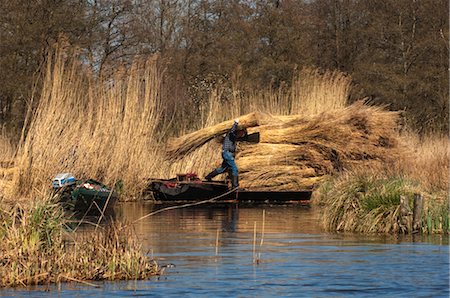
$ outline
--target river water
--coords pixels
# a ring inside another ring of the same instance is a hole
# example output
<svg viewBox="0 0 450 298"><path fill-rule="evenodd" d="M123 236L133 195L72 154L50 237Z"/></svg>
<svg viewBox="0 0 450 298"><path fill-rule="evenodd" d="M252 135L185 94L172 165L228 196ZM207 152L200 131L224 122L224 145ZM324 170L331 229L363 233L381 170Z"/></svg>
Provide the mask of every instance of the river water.
<svg viewBox="0 0 450 298"><path fill-rule="evenodd" d="M297 205L269 205L249 206L225 205L199 206L165 211L135 222L134 229L144 248L162 265L172 264L176 267L167 267L163 276L143 281L99 282L98 287L69 283L61 286L37 287L30 289L12 289L0 291L1 296L30 297L119 297L140 296L163 297L360 297L449 297L449 236L413 236L401 237L327 233L321 229L318 212L313 208ZM163 206L145 203L121 203L117 209L117 217L130 223Z"/></svg>

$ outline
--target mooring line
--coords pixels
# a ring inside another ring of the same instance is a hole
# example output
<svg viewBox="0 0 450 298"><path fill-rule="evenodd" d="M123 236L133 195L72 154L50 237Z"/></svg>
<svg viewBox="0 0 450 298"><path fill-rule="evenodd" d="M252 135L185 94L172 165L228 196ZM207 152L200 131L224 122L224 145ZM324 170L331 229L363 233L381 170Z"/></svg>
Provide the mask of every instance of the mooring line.
<svg viewBox="0 0 450 298"><path fill-rule="evenodd" d="M215 201L216 200L228 195L236 191L237 191L238 187L236 187L223 194L220 195L206 200L193 203L190 203L176 206L172 206L164 208L161 209L147 214L143 216L132 222L132 224L133 224L139 221L155 214L170 210L177 209L199 205Z"/></svg>

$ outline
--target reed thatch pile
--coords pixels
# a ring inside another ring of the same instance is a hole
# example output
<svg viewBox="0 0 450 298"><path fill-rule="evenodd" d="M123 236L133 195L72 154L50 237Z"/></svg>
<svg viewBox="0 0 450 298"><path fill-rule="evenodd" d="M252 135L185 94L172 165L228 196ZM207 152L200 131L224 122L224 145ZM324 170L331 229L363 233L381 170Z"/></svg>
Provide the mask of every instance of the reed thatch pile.
<svg viewBox="0 0 450 298"><path fill-rule="evenodd" d="M259 143L240 143L236 160L239 170L241 187L254 190L288 190L311 189L327 175L331 175L348 168L375 163L388 163L397 159L400 153L398 142L397 123L398 113L387 111L380 107L365 106L363 102L358 102L346 108L325 113L310 117L304 117L299 115L283 116L264 116L264 121L252 122L248 134L259 134ZM169 147L170 156L190 152L219 134L224 132L231 127L231 122L224 122L216 126L200 130L172 141ZM193 139L198 136L200 141ZM247 115L242 118L251 117Z"/></svg>
<svg viewBox="0 0 450 298"><path fill-rule="evenodd" d="M177 138L171 138L168 142L166 151L169 157L175 160L193 151L214 138L224 134L230 129L233 124L233 120L229 120L210 127L205 128ZM240 117L238 128L241 129L262 125L270 120L268 115L260 112L254 112Z"/></svg>

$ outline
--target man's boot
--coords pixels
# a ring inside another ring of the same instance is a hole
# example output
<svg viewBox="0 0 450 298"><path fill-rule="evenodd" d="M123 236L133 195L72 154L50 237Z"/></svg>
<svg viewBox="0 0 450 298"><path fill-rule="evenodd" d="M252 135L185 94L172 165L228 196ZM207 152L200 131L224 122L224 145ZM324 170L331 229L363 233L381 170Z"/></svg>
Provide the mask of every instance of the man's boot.
<svg viewBox="0 0 450 298"><path fill-rule="evenodd" d="M207 175L205 176L205 180L210 181L212 181L212 177L213 178L219 174L216 169L214 170Z"/></svg>
<svg viewBox="0 0 450 298"><path fill-rule="evenodd" d="M232 189L235 189L239 187L239 180L237 175L232 175L231 177Z"/></svg>

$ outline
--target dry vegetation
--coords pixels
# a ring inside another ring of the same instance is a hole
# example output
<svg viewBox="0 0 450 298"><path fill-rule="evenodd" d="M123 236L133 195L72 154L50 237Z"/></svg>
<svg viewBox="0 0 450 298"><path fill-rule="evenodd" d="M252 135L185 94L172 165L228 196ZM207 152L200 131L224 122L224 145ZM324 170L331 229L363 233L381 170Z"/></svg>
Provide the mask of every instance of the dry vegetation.
<svg viewBox="0 0 450 298"><path fill-rule="evenodd" d="M11 182L15 173L16 169L14 166L14 156L16 148L9 138L3 133L0 136L0 196L4 196L6 194L10 192L11 186Z"/></svg>
<svg viewBox="0 0 450 298"><path fill-rule="evenodd" d="M312 189L324 175L332 175L359 164L368 164L378 162L388 163L393 161L399 154L395 124L397 115L378 108L364 106L361 101L347 108L321 114L307 118L300 116L291 119L285 123L276 125L262 126L257 129L260 135L260 144L244 146L237 159L237 163L242 169L243 187L256 188L261 188L268 190L288 189L292 190L304 188ZM252 161L252 156L266 161L258 163ZM276 180L270 179L273 174L278 175ZM256 176L252 170L252 163L256 173ZM245 157L244 162L239 159Z"/></svg>
<svg viewBox="0 0 450 298"><path fill-rule="evenodd" d="M237 160L240 169L242 186L254 189L311 189L329 175L360 166L373 168L390 163L389 169L400 169L391 162L399 161L404 174L443 189L448 180L448 171L443 168L444 176L432 170L439 166L448 165L444 140L436 146L436 141L415 141L412 134L402 138L397 133L397 113L387 111L379 107L370 107L358 102L347 108L346 104L352 80L338 71L321 73L308 68L298 73L291 88L285 92L264 91L243 93L234 88L231 100L223 101L220 88L211 92L209 99L197 108L180 111L168 117L162 98L161 76L155 60L136 63L127 71L121 70L109 81L96 80L91 73L77 62L66 59L62 51L56 51L48 60L43 82L43 91L39 99L39 104L30 118L27 137L19 144L13 187L10 197L45 192L52 177L58 172L72 172L77 177L94 178L112 186L119 179L125 183L125 199L136 198L145 187L145 177L170 177L179 172L195 172L202 176L220 163L220 144L216 139L230 127L233 118L240 117L240 126L249 128L249 133L259 133L260 143L241 143ZM414 148L418 158L410 159L411 153L404 148ZM181 137L167 139L170 134ZM423 177L425 168L429 177ZM166 149L171 159L164 155ZM169 123L160 120L170 119Z"/></svg>
<svg viewBox="0 0 450 298"><path fill-rule="evenodd" d="M449 191L450 175L449 155L450 141L448 136L430 135L420 137L413 133L405 133L403 140L405 146L409 149L407 153L401 156L397 170L410 179L419 182L429 192L442 192L446 193Z"/></svg>
<svg viewBox="0 0 450 298"><path fill-rule="evenodd" d="M136 62L129 71L119 71L114 78L107 81L95 80L92 74L75 61L65 61L63 52L57 51L49 60L38 105L31 118L26 138L20 143L16 164L19 170L13 182L13 192L16 197L20 194L29 195L33 192L44 192L48 188L50 179L58 172L71 172L78 178L93 178L112 184L121 179L127 187L127 194L135 194L144 187L144 178L150 169L156 169L161 162L156 130L161 114L160 86L161 82L155 61Z"/></svg>
<svg viewBox="0 0 450 298"><path fill-rule="evenodd" d="M234 121L230 120L213 126L204 128L198 131L188 134L182 136L178 138L169 139L166 151L171 159L176 159L181 157L186 154L191 152L207 142L226 133L229 130ZM245 128L257 126L261 124L261 119L263 115L259 113L252 113L240 117L240 121L239 128Z"/></svg>
<svg viewBox="0 0 450 298"><path fill-rule="evenodd" d="M404 133L400 141L404 144L405 149L396 162L390 165L383 164L372 167L360 167L325 182L320 188L316 203L322 205L324 213L323 222L326 228L333 231L347 231L387 233L409 233L413 230L411 225L402 225L402 220L400 214L400 195L408 196L411 210L413 209L413 193L420 193L424 198L424 208L421 221L421 230L425 233L450 233L449 196L449 154L448 150L450 142L447 136L428 136L420 138L416 135L409 133Z"/></svg>
<svg viewBox="0 0 450 298"><path fill-rule="evenodd" d="M0 201L0 235L2 240L0 244L0 287L55 283L66 281L86 281L126 279L145 279L158 273L158 265L143 253L139 244L129 228L112 224L105 229L100 226L98 230L87 233L72 233L67 231L67 221L63 216L61 208L50 201L41 199L29 206L7 205Z"/></svg>
<svg viewBox="0 0 450 298"><path fill-rule="evenodd" d="M0 136L0 162L2 166L3 167L8 166L11 162L13 158L15 152L15 148L10 139L10 138L7 137L5 133L1 133Z"/></svg>
<svg viewBox="0 0 450 298"><path fill-rule="evenodd" d="M400 196L409 197L409 209L413 211L413 193L419 193L423 195L424 201L423 211L419 228L425 233L450 233L450 223L448 192L439 191L430 193L426 187L404 176L387 174L390 171L381 172L367 169L359 170L348 172L323 183L319 189L318 204L322 205L323 214L322 219L325 228L332 231L340 231L374 233L413 233L412 218L412 213L405 218L401 215Z"/></svg>

